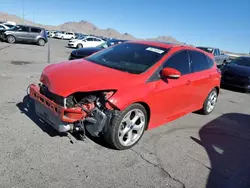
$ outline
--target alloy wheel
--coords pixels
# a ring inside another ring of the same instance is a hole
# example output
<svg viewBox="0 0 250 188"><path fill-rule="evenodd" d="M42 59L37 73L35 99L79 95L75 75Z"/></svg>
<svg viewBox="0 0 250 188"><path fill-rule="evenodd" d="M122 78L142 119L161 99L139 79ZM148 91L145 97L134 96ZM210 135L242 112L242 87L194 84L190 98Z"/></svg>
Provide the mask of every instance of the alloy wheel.
<svg viewBox="0 0 250 188"><path fill-rule="evenodd" d="M144 113L139 109L134 109L130 111L123 117L123 118L120 124L118 134L118 138L121 145L126 146L130 146L137 142L140 138L145 128L146 122Z"/></svg>

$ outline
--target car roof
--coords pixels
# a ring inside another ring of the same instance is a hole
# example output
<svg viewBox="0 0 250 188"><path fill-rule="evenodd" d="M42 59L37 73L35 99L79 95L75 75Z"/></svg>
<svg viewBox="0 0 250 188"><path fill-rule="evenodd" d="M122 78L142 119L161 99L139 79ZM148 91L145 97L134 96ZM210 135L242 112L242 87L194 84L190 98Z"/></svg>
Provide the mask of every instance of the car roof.
<svg viewBox="0 0 250 188"><path fill-rule="evenodd" d="M126 42L135 43L150 45L164 48L182 47L183 46L187 47L191 49L196 49L195 47L183 44L172 43L168 42L159 41L139 40L130 40Z"/></svg>
<svg viewBox="0 0 250 188"><path fill-rule="evenodd" d="M43 28L29 25L25 25L17 24L19 25L15 25L18 26L29 27L41 29L45 29Z"/></svg>

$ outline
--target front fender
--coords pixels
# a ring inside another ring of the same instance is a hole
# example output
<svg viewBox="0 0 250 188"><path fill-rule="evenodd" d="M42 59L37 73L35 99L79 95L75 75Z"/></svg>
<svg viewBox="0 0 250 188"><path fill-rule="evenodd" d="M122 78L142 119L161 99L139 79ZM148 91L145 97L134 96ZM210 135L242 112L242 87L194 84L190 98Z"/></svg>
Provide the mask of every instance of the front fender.
<svg viewBox="0 0 250 188"><path fill-rule="evenodd" d="M138 102L143 102L148 104L148 101L144 99L148 98L146 97L149 91L150 90L140 87L136 87L138 88L128 88L130 89L129 91L123 90L117 91L109 100L115 107L122 111L132 104Z"/></svg>

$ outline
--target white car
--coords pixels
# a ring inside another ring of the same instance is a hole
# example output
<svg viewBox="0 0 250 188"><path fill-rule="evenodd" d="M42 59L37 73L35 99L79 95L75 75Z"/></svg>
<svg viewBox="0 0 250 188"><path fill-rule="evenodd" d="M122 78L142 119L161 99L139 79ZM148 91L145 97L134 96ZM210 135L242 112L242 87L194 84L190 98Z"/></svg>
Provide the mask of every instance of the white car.
<svg viewBox="0 0 250 188"><path fill-rule="evenodd" d="M50 38L54 38L56 33L56 31L49 31L49 36Z"/></svg>
<svg viewBox="0 0 250 188"><path fill-rule="evenodd" d="M74 39L75 38L75 34L72 32L58 32L55 34L55 38L64 39Z"/></svg>
<svg viewBox="0 0 250 188"><path fill-rule="evenodd" d="M84 37L80 39L74 39L69 41L68 45L69 47L78 48L91 47L95 47L105 42L105 41L99 38L91 36L88 36Z"/></svg>
<svg viewBox="0 0 250 188"><path fill-rule="evenodd" d="M0 30L4 30L9 29L9 27L3 24L0 24Z"/></svg>
<svg viewBox="0 0 250 188"><path fill-rule="evenodd" d="M4 23L0 23L3 25L7 27L8 27L8 29L12 28L17 25L15 24L17 23L10 21L8 21Z"/></svg>

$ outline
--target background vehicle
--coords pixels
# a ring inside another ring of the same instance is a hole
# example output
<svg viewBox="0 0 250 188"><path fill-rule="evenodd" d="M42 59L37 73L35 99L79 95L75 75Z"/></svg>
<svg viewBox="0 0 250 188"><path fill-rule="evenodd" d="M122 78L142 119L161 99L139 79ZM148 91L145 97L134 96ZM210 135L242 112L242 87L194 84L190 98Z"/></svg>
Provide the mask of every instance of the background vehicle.
<svg viewBox="0 0 250 188"><path fill-rule="evenodd" d="M12 28L17 25L15 22L8 21L1 24L3 24L4 25L8 27L8 28Z"/></svg>
<svg viewBox="0 0 250 188"><path fill-rule="evenodd" d="M217 48L205 47L196 47L198 48L214 55L215 59L215 61L218 67L219 67L224 64L226 64L229 59L229 56L226 55L220 51L221 50Z"/></svg>
<svg viewBox="0 0 250 188"><path fill-rule="evenodd" d="M91 36L86 36L88 37L85 37L81 39L74 39L69 41L68 43L68 47L78 48L91 47L95 47L105 42L105 41L99 38Z"/></svg>
<svg viewBox="0 0 250 188"><path fill-rule="evenodd" d="M92 47L80 48L72 51L69 57L69 60L71 60L83 58L92 54L96 52L111 46L117 44L122 43L128 40L109 40L101 44L96 47Z"/></svg>
<svg viewBox="0 0 250 188"><path fill-rule="evenodd" d="M44 46L47 41L48 41L47 36L45 29L42 28L25 25L17 25L12 28L1 32L0 33L0 38L3 40L8 42L9 43L13 43L23 41L21 42L36 43L41 46Z"/></svg>
<svg viewBox="0 0 250 188"><path fill-rule="evenodd" d="M75 38L75 34L72 32L58 32L55 34L55 38L64 39L74 39Z"/></svg>
<svg viewBox="0 0 250 188"><path fill-rule="evenodd" d="M233 60L229 63L223 66L221 70L222 74L221 84L224 86L231 86L244 89L246 91L250 91L250 57L239 57Z"/></svg>
<svg viewBox="0 0 250 188"><path fill-rule="evenodd" d="M5 30L9 29L9 27L3 24L0 24L0 30Z"/></svg>
<svg viewBox="0 0 250 188"><path fill-rule="evenodd" d="M62 31L58 31L54 33L56 34L55 35L54 38L61 39L63 38L64 32Z"/></svg>
<svg viewBox="0 0 250 188"><path fill-rule="evenodd" d="M214 62L213 56L203 51L193 47L155 42L143 41L129 42L115 45L94 54L84 59L50 65L45 68L41 76L40 80L42 84L38 86L34 84L30 85L30 96L35 100L36 112L38 116L51 124L54 128L60 132L72 131L84 135L85 127L91 135L96 136L103 134L106 140L113 146L118 149L127 149L135 145L140 139L146 129L151 129L176 119L188 113L199 110L204 114L209 114L214 110L219 92L220 80L220 73Z"/></svg>

